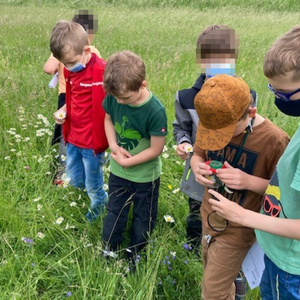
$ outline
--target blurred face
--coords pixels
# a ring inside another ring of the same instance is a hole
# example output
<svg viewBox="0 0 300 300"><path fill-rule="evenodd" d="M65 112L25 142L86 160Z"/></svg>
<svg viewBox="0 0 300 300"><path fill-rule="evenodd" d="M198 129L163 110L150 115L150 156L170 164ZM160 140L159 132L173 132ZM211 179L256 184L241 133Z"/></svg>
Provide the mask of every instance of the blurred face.
<svg viewBox="0 0 300 300"><path fill-rule="evenodd" d="M196 69L198 74L202 73L206 73L208 75L214 75L229 74L234 75L235 71L235 55L233 54L212 54L208 57L204 58L196 58Z"/></svg>

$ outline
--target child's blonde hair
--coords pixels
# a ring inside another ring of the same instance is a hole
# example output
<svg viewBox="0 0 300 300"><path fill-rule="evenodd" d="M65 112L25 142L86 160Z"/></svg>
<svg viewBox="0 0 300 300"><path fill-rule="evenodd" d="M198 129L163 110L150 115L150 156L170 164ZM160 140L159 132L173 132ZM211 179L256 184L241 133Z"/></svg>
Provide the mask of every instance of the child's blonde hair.
<svg viewBox="0 0 300 300"><path fill-rule="evenodd" d="M142 83L145 79L146 74L145 65L141 58L137 55L129 50L125 50L115 54L109 57L105 70L103 84L104 82L104 88L106 92L115 96L119 96L127 92L132 91L137 91L141 88Z"/></svg>
<svg viewBox="0 0 300 300"><path fill-rule="evenodd" d="M272 78L276 76L284 74L291 71L295 71L292 78L295 81L300 81L300 25L297 25L290 30L275 41L269 49L266 54L264 60L263 70L264 74L267 78Z"/></svg>
<svg viewBox="0 0 300 300"><path fill-rule="evenodd" d="M50 49L54 57L59 60L63 59L68 52L73 51L75 55L82 54L85 46L89 44L88 38L87 34L84 29L80 24L73 22L63 20L59 20L56 24L52 31L50 42Z"/></svg>

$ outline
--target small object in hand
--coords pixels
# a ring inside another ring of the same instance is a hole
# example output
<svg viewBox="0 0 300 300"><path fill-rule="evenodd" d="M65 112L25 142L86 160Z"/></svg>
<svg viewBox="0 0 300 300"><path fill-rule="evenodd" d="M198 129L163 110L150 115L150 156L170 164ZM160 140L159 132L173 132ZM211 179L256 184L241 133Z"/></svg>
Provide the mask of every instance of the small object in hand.
<svg viewBox="0 0 300 300"><path fill-rule="evenodd" d="M213 185L209 186L212 188L218 188L223 185L222 181L220 180L216 174L216 170L219 169L225 168L225 167L222 162L217 161L213 160L209 160L211 161L207 161L206 164L210 166L210 170L212 171L212 174L205 177L210 180L213 181Z"/></svg>
<svg viewBox="0 0 300 300"><path fill-rule="evenodd" d="M56 118L60 120L64 120L66 117L66 113L64 112L58 112L60 113L56 113Z"/></svg>
<svg viewBox="0 0 300 300"><path fill-rule="evenodd" d="M193 151L193 146L189 144L187 145L185 145L184 148L185 152L188 153L192 153Z"/></svg>

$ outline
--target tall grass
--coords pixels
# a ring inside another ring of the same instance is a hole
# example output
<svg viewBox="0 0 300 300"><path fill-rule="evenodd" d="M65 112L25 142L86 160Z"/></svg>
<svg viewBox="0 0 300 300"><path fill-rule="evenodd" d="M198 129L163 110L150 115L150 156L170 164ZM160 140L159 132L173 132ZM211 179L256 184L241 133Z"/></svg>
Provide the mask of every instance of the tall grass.
<svg viewBox="0 0 300 300"><path fill-rule="evenodd" d="M188 210L186 197L178 192L183 166L174 153L171 123L174 118L174 97L176 90L191 86L197 77L195 65L195 46L198 33L209 24L218 23L226 24L236 29L240 36L240 53L237 65L237 72L259 95L259 112L293 135L299 119L286 118L274 108L272 96L266 88L266 80L261 73L264 54L272 42L281 34L297 23L296 1L196 1L124 1L121 6L115 1L85 1L85 8L80 1L1 1L0 20L0 139L1 144L0 151L0 299L62 299L69 295L76 299L199 299L202 274L202 261L183 248L185 241L185 220ZM168 117L169 133L163 159L158 220L149 245L141 256L135 276L128 273L127 265L121 254L118 259L108 261L102 257L102 245L100 241L102 226L102 218L94 224L87 223L85 219L89 201L85 193L68 187L60 189L53 187L52 182L56 167L56 148L50 148L51 134L54 124L52 114L56 108L57 91L48 89L49 77L42 72L43 65L49 56L49 40L52 27L58 19L71 19L75 9L92 8L99 16L99 30L94 40L94 44L106 60L114 52L128 48L140 55L146 63L148 83L151 89L166 106ZM165 223L163 217L167 213L175 218L175 224ZM259 299L257 290L248 295L248 299Z"/></svg>

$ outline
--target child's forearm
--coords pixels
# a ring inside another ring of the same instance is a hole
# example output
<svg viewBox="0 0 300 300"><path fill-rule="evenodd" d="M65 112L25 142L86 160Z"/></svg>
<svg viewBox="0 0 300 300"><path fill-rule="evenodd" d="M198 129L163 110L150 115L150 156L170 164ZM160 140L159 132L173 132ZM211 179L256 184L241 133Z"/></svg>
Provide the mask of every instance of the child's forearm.
<svg viewBox="0 0 300 300"><path fill-rule="evenodd" d="M284 237L294 239L300 240L300 219L288 219L273 217L265 215L248 210L244 210L243 216L242 214L241 219L241 223L243 226L252 228L260 230Z"/></svg>
<svg viewBox="0 0 300 300"><path fill-rule="evenodd" d="M104 123L105 127L105 131L106 135L110 150L113 152L116 151L117 143L116 139L116 135L114 127L110 117L108 114L106 114Z"/></svg>
<svg viewBox="0 0 300 300"><path fill-rule="evenodd" d="M142 151L141 152L126 159L124 163L124 167L130 167L144 163L154 159L158 157L161 153L163 149L165 142L165 136L152 136L151 139L150 143L150 147Z"/></svg>
<svg viewBox="0 0 300 300"><path fill-rule="evenodd" d="M249 190L261 195L263 195L264 194L269 182L269 179L264 179L256 176L250 175L249 174L248 186L247 190Z"/></svg>

